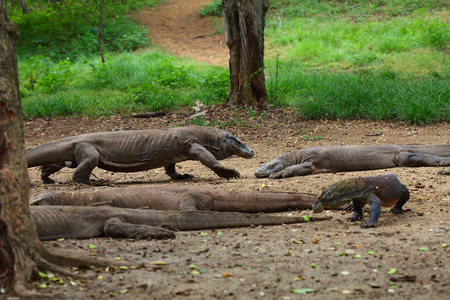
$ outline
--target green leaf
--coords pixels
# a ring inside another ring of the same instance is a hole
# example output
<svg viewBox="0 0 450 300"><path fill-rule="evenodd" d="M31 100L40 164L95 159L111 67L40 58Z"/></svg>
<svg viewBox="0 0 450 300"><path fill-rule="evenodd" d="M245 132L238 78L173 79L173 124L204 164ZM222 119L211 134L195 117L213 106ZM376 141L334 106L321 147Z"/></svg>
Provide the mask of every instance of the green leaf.
<svg viewBox="0 0 450 300"><path fill-rule="evenodd" d="M200 235L203 236L207 236L208 234L209 233L201 232Z"/></svg>
<svg viewBox="0 0 450 300"><path fill-rule="evenodd" d="M361 255L357 254L352 256L355 258L361 258Z"/></svg>
<svg viewBox="0 0 450 300"><path fill-rule="evenodd" d="M396 273L397 269L396 268L392 268L388 270L387 273L391 275Z"/></svg>
<svg viewBox="0 0 450 300"><path fill-rule="evenodd" d="M93 244L89 244L88 247L88 248L92 250L92 249L96 249L97 247L97 246Z"/></svg>
<svg viewBox="0 0 450 300"><path fill-rule="evenodd" d="M305 222L309 222L310 220L310 216L308 215L306 215L303 217Z"/></svg>
<svg viewBox="0 0 450 300"><path fill-rule="evenodd" d="M57 239L56 241L61 242L59 241L64 241L64 238L59 238L61 239Z"/></svg>
<svg viewBox="0 0 450 300"><path fill-rule="evenodd" d="M448 244L443 243L442 245L441 243L441 247L445 248L448 247Z"/></svg>
<svg viewBox="0 0 450 300"><path fill-rule="evenodd" d="M197 266L195 264L191 264L190 267L192 269L197 269Z"/></svg>
<svg viewBox="0 0 450 300"><path fill-rule="evenodd" d="M44 279L47 278L47 274L39 271L38 273L39 277Z"/></svg>
<svg viewBox="0 0 450 300"><path fill-rule="evenodd" d="M368 251L367 255L368 254L369 255L373 255L376 253L373 251Z"/></svg>
<svg viewBox="0 0 450 300"><path fill-rule="evenodd" d="M311 268L315 268L316 266L313 262L311 265Z"/></svg>
<svg viewBox="0 0 450 300"><path fill-rule="evenodd" d="M219 236L225 235L224 234L224 233L220 231L216 234Z"/></svg>
<svg viewBox="0 0 450 300"><path fill-rule="evenodd" d="M299 244L303 244L303 242L301 241L294 241L294 243Z"/></svg>
<svg viewBox="0 0 450 300"><path fill-rule="evenodd" d="M315 291L315 289L310 289L304 288L306 289L291 289L291 291L289 292L299 294L304 294L311 293Z"/></svg>
<svg viewBox="0 0 450 300"><path fill-rule="evenodd" d="M426 251L430 250L426 247L421 247L423 248L419 248L419 251Z"/></svg>

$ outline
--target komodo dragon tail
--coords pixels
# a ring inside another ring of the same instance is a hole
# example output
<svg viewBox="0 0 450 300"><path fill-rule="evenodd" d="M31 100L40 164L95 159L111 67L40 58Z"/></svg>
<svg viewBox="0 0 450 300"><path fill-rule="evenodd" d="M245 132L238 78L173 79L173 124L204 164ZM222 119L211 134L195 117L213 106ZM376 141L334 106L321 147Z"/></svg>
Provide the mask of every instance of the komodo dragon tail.
<svg viewBox="0 0 450 300"><path fill-rule="evenodd" d="M48 165L68 161L72 161L74 157L74 140L73 136L68 138L54 141L42 144L35 147L26 150L26 156L27 160L28 168L32 167Z"/></svg>
<svg viewBox="0 0 450 300"><path fill-rule="evenodd" d="M265 214L251 214L227 212L195 211L166 211L167 215L162 218L167 218L167 224L171 225L176 229L184 231L207 229L227 228L266 225L275 225L301 223L306 222L304 217L280 216ZM329 219L330 218L315 219L311 218L312 221ZM164 224L164 220L160 219L161 223Z"/></svg>

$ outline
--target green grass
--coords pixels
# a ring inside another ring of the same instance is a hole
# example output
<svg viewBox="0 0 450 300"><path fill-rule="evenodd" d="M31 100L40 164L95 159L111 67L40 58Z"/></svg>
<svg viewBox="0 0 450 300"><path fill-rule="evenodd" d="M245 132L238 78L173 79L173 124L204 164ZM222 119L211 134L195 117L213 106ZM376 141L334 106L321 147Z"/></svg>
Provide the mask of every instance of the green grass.
<svg viewBox="0 0 450 300"><path fill-rule="evenodd" d="M363 118L372 120L389 119L421 124L450 120L450 31L447 21L450 17L449 1L427 0L349 1L273 0L266 21L265 42L266 85L271 106L297 108L302 116L313 119L332 118ZM185 59L178 58L152 46L137 52L129 52L131 41L122 40L112 49L107 49L106 64L100 63L96 54L82 53L78 50L72 55L58 57L41 51L30 42L19 53L20 84L25 117L126 114L138 111L172 110L184 106L192 106L198 99L208 106L226 101L229 90L229 74L226 68L208 66ZM213 1L216 12L219 1Z"/></svg>
<svg viewBox="0 0 450 300"><path fill-rule="evenodd" d="M173 56L159 50L148 50L137 55L130 53L125 53L109 57L106 64L97 62L93 59L72 63L68 60L57 63L48 58L40 57L33 57L19 62L22 101L25 117L57 116L74 115L105 115L121 113L129 113L143 110L150 111L174 109L183 106L188 106L199 100L208 106L222 102L230 88L227 69L207 66Z"/></svg>

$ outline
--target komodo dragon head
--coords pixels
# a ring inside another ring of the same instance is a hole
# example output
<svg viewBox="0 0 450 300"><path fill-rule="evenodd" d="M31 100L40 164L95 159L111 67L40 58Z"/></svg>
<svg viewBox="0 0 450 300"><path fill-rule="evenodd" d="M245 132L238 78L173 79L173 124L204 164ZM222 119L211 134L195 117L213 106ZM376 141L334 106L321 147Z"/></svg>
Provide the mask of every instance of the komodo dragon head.
<svg viewBox="0 0 450 300"><path fill-rule="evenodd" d="M314 212L318 213L326 209L335 209L339 208L344 205L353 200L362 199L366 199L370 193L371 195L377 187L373 185L366 185L361 181L356 178L352 178L354 179L349 179L340 181L333 184L324 190L312 207Z"/></svg>
<svg viewBox="0 0 450 300"><path fill-rule="evenodd" d="M283 163L279 158L276 158L271 161L265 163L259 168L254 173L256 177L261 178L269 177L271 173L276 173L285 169L285 165Z"/></svg>
<svg viewBox="0 0 450 300"><path fill-rule="evenodd" d="M196 130L202 130L206 133L196 137L201 145L205 147L207 150L213 154L215 158L219 160L227 158L233 155L245 158L252 158L254 155L254 151L243 142L239 139L230 133L226 131L218 129L214 129L196 126L191 126Z"/></svg>

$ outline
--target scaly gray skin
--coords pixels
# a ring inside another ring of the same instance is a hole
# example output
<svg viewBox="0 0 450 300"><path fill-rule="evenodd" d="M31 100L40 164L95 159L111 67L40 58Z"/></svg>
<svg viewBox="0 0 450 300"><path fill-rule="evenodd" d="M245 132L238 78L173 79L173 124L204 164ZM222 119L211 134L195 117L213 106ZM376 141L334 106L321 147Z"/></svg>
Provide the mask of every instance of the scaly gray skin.
<svg viewBox="0 0 450 300"><path fill-rule="evenodd" d="M322 146L298 150L282 155L263 165L255 171L255 176L260 178L267 177L273 179L321 173L370 170L400 167L441 166L450 166L450 145L409 146L405 145L367 146Z"/></svg>
<svg viewBox="0 0 450 300"><path fill-rule="evenodd" d="M164 167L167 174L173 179L188 179L193 177L189 174L178 174L175 169L175 163L187 160L197 160L212 170L219 176L227 179L231 178L240 177L239 171L221 165L218 161L234 155L246 158L254 157L254 152L240 140L228 132L219 129L197 126L179 128L132 131L104 132L88 134L61 139L42 144L26 151L28 167L42 166L41 177L45 183L53 183L49 176L66 166L75 168L72 177L74 181L84 184L90 184L89 178L93 169L97 167L114 172L135 172L157 168Z"/></svg>
<svg viewBox="0 0 450 300"><path fill-rule="evenodd" d="M348 220L355 221L364 220L362 209L366 204L370 204L370 221L361 223L362 228L376 227L381 213L381 206L394 206L390 211L391 213L400 214L406 211L401 207L409 200L409 192L405 185L401 184L396 175L392 174L378 176L354 178L340 181L331 185L323 191L312 208L317 213L327 209L336 209L347 203L352 202L352 204L344 208L348 210L355 209L355 214Z"/></svg>
<svg viewBox="0 0 450 300"><path fill-rule="evenodd" d="M36 226L38 235L41 240L49 240L63 238L81 239L103 237L145 239L163 239L176 237L173 231L165 228L184 231L194 230L264 225L276 225L298 223L304 222L303 217L274 216L259 214L226 213L198 211L169 211L126 209L122 208L106 207L48 206L31 206L31 218ZM312 218L312 220L323 220L327 218Z"/></svg>
<svg viewBox="0 0 450 300"><path fill-rule="evenodd" d="M146 185L142 186L132 186L116 188L97 188L93 190L62 191L46 193L31 202L32 205L61 205L94 206L106 205L115 207L130 208L146 208L160 210L203 210L225 212L234 212L249 213L285 211L291 209L310 209L317 198L316 195L304 193L280 193L258 192L232 192L224 190L205 188L195 188L183 186L163 185Z"/></svg>

